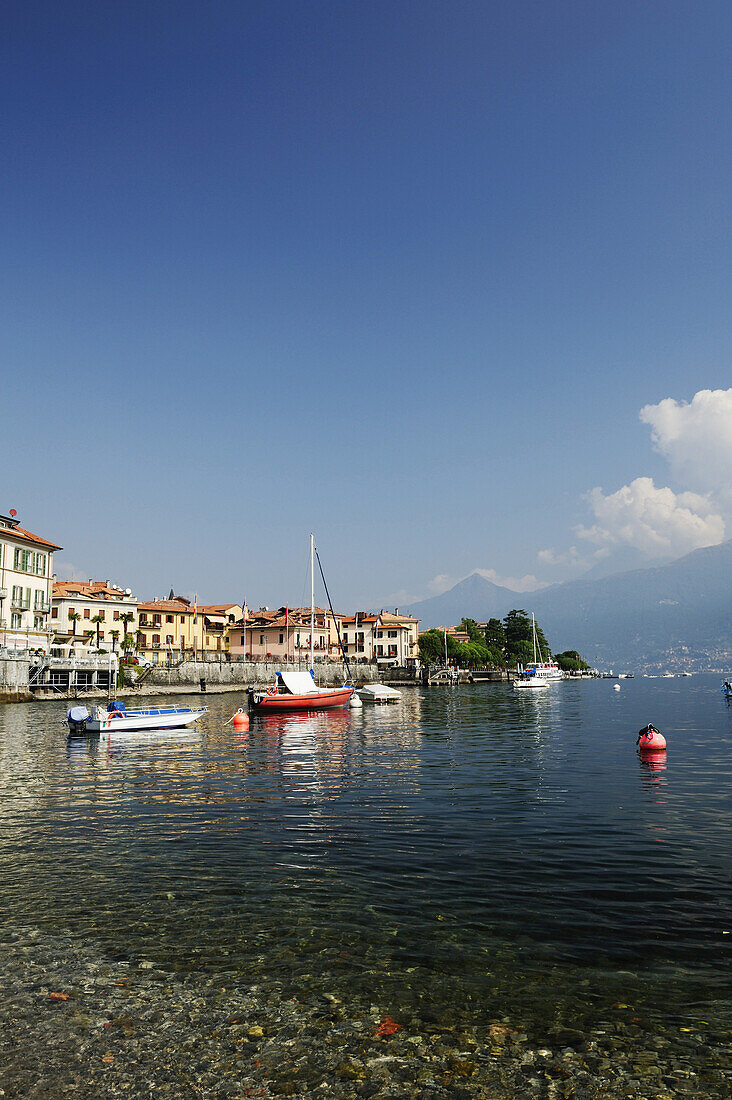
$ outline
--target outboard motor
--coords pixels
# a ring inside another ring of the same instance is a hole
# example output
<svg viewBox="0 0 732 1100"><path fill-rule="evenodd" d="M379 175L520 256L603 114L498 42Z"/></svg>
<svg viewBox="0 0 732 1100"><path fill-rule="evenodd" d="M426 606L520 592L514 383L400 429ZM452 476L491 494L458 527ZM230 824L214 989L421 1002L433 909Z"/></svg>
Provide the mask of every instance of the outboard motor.
<svg viewBox="0 0 732 1100"><path fill-rule="evenodd" d="M67 713L67 721L69 728L69 732L71 736L78 735L84 735L87 731L86 724L90 717L88 709L84 706L76 706L69 709Z"/></svg>

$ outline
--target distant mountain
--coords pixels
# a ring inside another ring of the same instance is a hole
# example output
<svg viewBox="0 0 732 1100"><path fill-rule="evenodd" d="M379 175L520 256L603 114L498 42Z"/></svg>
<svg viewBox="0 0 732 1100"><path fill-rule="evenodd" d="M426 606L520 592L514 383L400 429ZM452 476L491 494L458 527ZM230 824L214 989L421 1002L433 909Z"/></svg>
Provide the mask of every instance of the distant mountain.
<svg viewBox="0 0 732 1100"><path fill-rule="evenodd" d="M495 584L475 572L444 593L412 604L409 613L418 616L422 619L421 630L433 627L456 625L464 617L470 617L479 621L485 621L492 617L502 618L523 596L509 589Z"/></svg>
<svg viewBox="0 0 732 1100"><path fill-rule="evenodd" d="M481 620L505 615L514 606L534 611L555 653L568 648L578 649L590 663L605 667L729 668L732 664L732 539L717 546L697 550L673 562L596 579L585 578L529 593L518 593L498 587L475 573L442 595L413 604L410 611L422 619L421 628L459 623L464 615Z"/></svg>

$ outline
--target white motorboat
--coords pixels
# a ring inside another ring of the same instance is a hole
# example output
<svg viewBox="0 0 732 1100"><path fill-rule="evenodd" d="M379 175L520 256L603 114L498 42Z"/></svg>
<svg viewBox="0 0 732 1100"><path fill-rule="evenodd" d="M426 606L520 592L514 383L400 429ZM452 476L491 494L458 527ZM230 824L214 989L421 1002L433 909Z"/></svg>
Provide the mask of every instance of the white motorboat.
<svg viewBox="0 0 732 1100"><path fill-rule="evenodd" d="M193 709L187 706L158 707L127 710L124 702L115 701L108 704L105 710L100 706L93 706L90 711L84 706L71 707L67 714L67 721L71 735L89 733L101 735L112 732L138 732L143 731L181 729L191 725L207 712L207 707Z"/></svg>
<svg viewBox="0 0 732 1100"><path fill-rule="evenodd" d="M534 675L529 676L524 676L514 680L513 685L514 689L519 690L528 689L533 690L549 688L549 681Z"/></svg>
<svg viewBox="0 0 732 1100"><path fill-rule="evenodd" d="M401 692L389 686L377 683L364 685L357 690L357 695L364 704L396 704L401 702L402 697Z"/></svg>

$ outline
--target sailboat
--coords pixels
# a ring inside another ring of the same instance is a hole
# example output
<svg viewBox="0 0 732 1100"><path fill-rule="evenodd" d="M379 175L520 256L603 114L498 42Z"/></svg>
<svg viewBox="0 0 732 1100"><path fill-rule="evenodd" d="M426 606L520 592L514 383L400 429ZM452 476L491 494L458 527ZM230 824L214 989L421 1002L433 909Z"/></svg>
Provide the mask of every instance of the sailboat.
<svg viewBox="0 0 732 1100"><path fill-rule="evenodd" d="M538 644L534 614L532 612L532 630L533 662L525 672L521 672L520 676L514 681L513 685L514 689L521 690L526 689L533 690L548 688L549 680L540 670L546 667L538 663L537 656Z"/></svg>
<svg viewBox="0 0 732 1100"><path fill-rule="evenodd" d="M348 704L355 690L353 685L347 683L338 688L321 687L314 680L314 643L315 621L314 584L314 561L316 553L313 533L310 533L310 587L311 591L310 648L310 668L309 672L295 671L277 671L274 684L263 690L250 688L248 693L250 710L261 713L270 713L320 710L342 707Z"/></svg>

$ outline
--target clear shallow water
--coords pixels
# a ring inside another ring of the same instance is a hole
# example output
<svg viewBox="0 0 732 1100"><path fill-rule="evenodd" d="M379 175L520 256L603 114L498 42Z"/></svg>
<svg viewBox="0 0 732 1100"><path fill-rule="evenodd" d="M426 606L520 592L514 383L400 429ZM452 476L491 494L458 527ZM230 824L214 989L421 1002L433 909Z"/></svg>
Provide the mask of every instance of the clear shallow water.
<svg viewBox="0 0 732 1100"><path fill-rule="evenodd" d="M325 991L358 1004L380 1003L416 1026L447 1010L470 1022L509 1016L537 1032L563 1021L587 1028L630 1000L654 1027L704 1026L716 1034L729 1027L729 947L732 940L732 815L732 713L719 691L719 678L625 680L556 684L539 698L522 696L503 685L405 690L403 706L253 720L249 733L236 733L226 721L244 698L211 695L209 712L195 733L138 737L109 745L90 740L67 742L62 725L67 703L0 707L0 875L2 952L22 928L73 937L113 960L147 961L182 976L232 974L240 981L278 980L286 992ZM634 747L636 730L650 720L668 735L667 761L642 762Z"/></svg>

